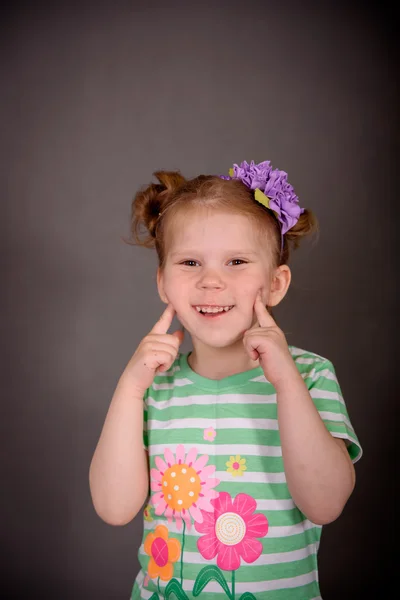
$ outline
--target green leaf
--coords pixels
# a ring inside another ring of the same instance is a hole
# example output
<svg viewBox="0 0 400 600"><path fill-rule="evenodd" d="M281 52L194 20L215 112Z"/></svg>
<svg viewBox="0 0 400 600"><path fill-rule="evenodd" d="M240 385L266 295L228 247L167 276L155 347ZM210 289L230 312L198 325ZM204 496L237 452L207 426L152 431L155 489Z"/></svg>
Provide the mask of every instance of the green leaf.
<svg viewBox="0 0 400 600"><path fill-rule="evenodd" d="M252 593L246 592L240 596L239 600L257 600L255 596Z"/></svg>
<svg viewBox="0 0 400 600"><path fill-rule="evenodd" d="M193 596L198 596L203 590L209 582L213 580L220 584L222 588L225 592L229 599L231 599L231 594L226 581L220 569L214 565L208 565L199 572L194 585L193 592Z"/></svg>
<svg viewBox="0 0 400 600"><path fill-rule="evenodd" d="M173 594L179 600L189 600L188 596L184 591L179 581L175 578L170 580L164 591L165 599L168 600Z"/></svg>
<svg viewBox="0 0 400 600"><path fill-rule="evenodd" d="M153 594L150 598L149 600L159 600L159 597L157 593L153 593Z"/></svg>

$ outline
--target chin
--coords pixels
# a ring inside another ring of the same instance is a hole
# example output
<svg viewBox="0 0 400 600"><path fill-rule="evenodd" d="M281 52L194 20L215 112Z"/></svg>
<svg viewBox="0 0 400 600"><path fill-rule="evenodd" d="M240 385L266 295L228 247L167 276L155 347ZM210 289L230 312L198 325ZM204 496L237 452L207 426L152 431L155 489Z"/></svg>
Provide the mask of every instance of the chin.
<svg viewBox="0 0 400 600"><path fill-rule="evenodd" d="M191 334L192 338L204 345L214 348L218 349L227 348L231 347L239 343L243 338L243 334L239 334L235 337L229 336L208 336L204 339L202 335L197 335L194 333Z"/></svg>

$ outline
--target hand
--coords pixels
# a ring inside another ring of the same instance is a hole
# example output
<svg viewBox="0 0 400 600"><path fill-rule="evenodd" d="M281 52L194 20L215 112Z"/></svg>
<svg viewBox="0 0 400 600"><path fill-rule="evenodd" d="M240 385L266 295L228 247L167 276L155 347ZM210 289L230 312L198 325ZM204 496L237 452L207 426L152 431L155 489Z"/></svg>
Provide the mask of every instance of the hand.
<svg viewBox="0 0 400 600"><path fill-rule="evenodd" d="M175 311L170 303L167 307L148 335L143 338L124 371L122 377L129 380L139 395L143 395L146 390L152 383L156 374L168 370L176 359L179 349L184 337L184 330L178 330L169 335L167 332L172 322Z"/></svg>
<svg viewBox="0 0 400 600"><path fill-rule="evenodd" d="M257 319L257 323L244 333L243 342L246 350L251 359L255 360L259 359L266 378L275 388L279 387L280 382L290 377L298 375L297 369L289 350L285 336L265 307L262 300L261 291L257 293L254 305L254 309Z"/></svg>

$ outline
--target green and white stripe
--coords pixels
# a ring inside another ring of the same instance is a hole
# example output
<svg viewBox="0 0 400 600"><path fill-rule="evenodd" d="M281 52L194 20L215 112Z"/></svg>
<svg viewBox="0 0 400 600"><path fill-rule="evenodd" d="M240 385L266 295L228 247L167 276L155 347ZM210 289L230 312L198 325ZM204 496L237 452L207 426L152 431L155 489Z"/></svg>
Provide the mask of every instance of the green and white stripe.
<svg viewBox="0 0 400 600"><path fill-rule="evenodd" d="M155 457L163 458L166 447L175 455L178 446L183 444L186 455L193 446L200 455L209 455L207 465L212 464L217 468L213 476L221 481L215 490L228 492L233 499L240 492L253 496L257 503L256 512L264 514L268 520L269 528L267 535L258 539L264 548L259 558L249 565L243 561L235 573L235 596L237 600L245 592L250 592L259 600L320 600L318 581L317 554L322 528L308 521L294 504L286 483L277 417L276 391L266 379L261 367L216 381L199 376L190 369L186 354L180 354L168 372L157 376L144 397L144 417L143 440L149 455L150 468L156 468ZM350 457L355 462L361 457L362 451L348 414L332 363L321 356L290 346L292 356L320 415L331 434L346 441ZM182 529L178 530L175 521L169 523L163 515L157 517L152 509L152 521L144 521L143 539L139 551L141 570L136 579L132 593L132 600L149 599L156 591L162 599L166 583L152 579L145 588L143 584L150 558L144 551L145 537L161 523L167 527L171 536L183 542ZM190 600L194 599L192 592L197 575L205 565L216 565L216 559L206 561L198 551L197 542L201 534L193 526L185 530L183 561L183 589ZM211 580L201 593L201 599L220 600L227 598L221 587ZM246 459L246 470L239 476L235 477L227 471L226 463L236 454ZM215 428L216 436L212 442L204 439L204 430L210 427ZM174 564L174 576L180 581L181 560ZM231 571L222 571L231 590ZM161 595L156 584L160 584Z"/></svg>

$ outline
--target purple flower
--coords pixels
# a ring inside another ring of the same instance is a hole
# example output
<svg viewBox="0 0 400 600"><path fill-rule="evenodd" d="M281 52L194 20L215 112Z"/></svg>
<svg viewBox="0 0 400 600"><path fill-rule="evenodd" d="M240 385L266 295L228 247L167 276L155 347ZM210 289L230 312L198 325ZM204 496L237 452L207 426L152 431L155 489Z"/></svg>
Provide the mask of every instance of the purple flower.
<svg viewBox="0 0 400 600"><path fill-rule="evenodd" d="M235 164L233 168L234 178L240 179L248 187L253 190L258 189L263 190L269 179L272 169L269 161L265 161L256 165L253 160L249 165L245 160L240 166Z"/></svg>
<svg viewBox="0 0 400 600"><path fill-rule="evenodd" d="M255 165L253 160L249 165L245 160L240 165L234 164L231 177L222 176L223 179L239 179L251 190L260 190L269 200L269 207L276 215L281 224L281 228L282 236L297 223L300 216L305 210L299 206L298 198L293 188L287 181L287 173L278 169L273 169L269 161L265 161Z"/></svg>

